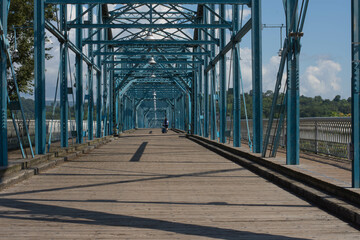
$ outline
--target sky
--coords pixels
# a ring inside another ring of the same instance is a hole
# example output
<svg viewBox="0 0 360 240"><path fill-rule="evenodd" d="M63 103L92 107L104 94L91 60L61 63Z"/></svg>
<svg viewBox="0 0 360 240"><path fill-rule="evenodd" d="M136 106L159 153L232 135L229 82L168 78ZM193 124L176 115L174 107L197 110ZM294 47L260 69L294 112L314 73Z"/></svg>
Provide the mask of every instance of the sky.
<svg viewBox="0 0 360 240"><path fill-rule="evenodd" d="M346 99L350 97L351 89L351 27L350 23L351 9L350 5L352 1L324 0L310 0L309 7L305 22L304 31L304 36L301 40L302 45L300 59L300 95L310 96L308 97L321 96L322 98L333 99L337 94ZM278 28L263 28L262 58L263 68L263 91L270 90L274 91L277 72L280 59L278 53L280 46L280 32ZM56 39L52 36L53 48L51 52L53 59L46 61L46 100L54 99L59 63L59 45ZM285 24L285 17L282 0L262 0L262 20L263 24ZM241 43L241 68L245 91L249 91L251 87L251 35L250 31ZM249 19L251 15L249 9L245 8L244 14L245 20ZM73 54L71 54L71 65L74 66ZM75 35L71 32L71 39ZM86 65L84 65L84 76L85 73ZM83 87L86 88L86 82ZM231 14L230 8L228 13ZM75 7L71 10L75 11Z"/></svg>

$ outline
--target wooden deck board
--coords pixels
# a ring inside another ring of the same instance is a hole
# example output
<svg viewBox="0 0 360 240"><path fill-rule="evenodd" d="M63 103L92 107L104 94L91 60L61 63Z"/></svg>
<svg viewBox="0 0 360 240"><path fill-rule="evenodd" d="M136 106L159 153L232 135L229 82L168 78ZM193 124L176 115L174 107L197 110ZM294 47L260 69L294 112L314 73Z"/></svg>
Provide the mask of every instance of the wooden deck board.
<svg viewBox="0 0 360 240"><path fill-rule="evenodd" d="M174 133L162 134L155 129L151 135L148 130L138 130L99 148L88 154L18 184L0 193L0 239L278 239L360 239L360 232L342 221L317 208L235 164ZM147 144L142 154L135 154L143 143Z"/></svg>

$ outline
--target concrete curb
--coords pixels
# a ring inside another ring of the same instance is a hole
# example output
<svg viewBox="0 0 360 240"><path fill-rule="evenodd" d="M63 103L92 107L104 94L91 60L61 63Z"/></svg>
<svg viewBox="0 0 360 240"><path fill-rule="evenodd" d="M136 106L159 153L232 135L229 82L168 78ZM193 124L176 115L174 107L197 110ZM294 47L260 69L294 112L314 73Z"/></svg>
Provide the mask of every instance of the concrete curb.
<svg viewBox="0 0 360 240"><path fill-rule="evenodd" d="M67 161L75 160L78 157L104 145L105 144L113 140L113 136L107 136L102 138L96 139L91 141L66 148L62 148L55 152L44 155L37 156L33 159L26 159L17 161L13 164L7 167L0 167L0 191L4 189L40 173L57 166Z"/></svg>
<svg viewBox="0 0 360 240"><path fill-rule="evenodd" d="M329 183L322 184L320 180L308 175L306 181L303 181L305 174L287 168L262 158L219 143L214 141L197 136L187 135L187 138L224 157L244 167L258 175L280 186L314 204L334 215L354 225L355 227L360 228L360 210L358 202L359 199L354 199L358 194L347 189L342 188ZM350 196L352 198L340 197L341 196ZM331 194L334 192L341 192L337 194ZM344 192L351 192L350 194ZM313 183L312 179L315 179Z"/></svg>

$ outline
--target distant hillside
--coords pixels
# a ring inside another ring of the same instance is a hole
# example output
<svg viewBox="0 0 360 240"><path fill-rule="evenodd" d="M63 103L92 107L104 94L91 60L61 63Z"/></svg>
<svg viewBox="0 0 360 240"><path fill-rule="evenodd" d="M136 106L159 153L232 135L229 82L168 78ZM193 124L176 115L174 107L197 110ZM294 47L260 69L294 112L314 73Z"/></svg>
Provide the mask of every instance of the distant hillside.
<svg viewBox="0 0 360 240"><path fill-rule="evenodd" d="M330 100L328 99L324 99L320 96L315 96L313 99L312 97L300 96L300 117L343 117L350 116L351 112L351 98L345 99L341 99L341 95L337 95L334 99ZM263 118L269 118L270 110L272 103L273 92L269 90L263 94ZM35 105L33 100L29 99L21 98L26 118L29 119L34 119L35 115ZM248 112L248 117L252 119L252 103L251 98L252 92L250 91L249 93L245 93L246 104ZM233 97L233 90L229 88L228 97L228 102L227 106L228 116L231 116L230 111L232 111ZM52 108L53 102L48 100L46 103L46 119L52 119L53 106ZM60 119L60 113L59 102L57 105L55 112L54 119ZM84 110L84 119L87 119L87 103L85 103ZM75 117L74 111L71 103L70 103L72 119L76 118ZM242 113L242 117L245 118L245 114L243 105L242 103L241 109ZM95 118L96 111L94 111L94 120Z"/></svg>

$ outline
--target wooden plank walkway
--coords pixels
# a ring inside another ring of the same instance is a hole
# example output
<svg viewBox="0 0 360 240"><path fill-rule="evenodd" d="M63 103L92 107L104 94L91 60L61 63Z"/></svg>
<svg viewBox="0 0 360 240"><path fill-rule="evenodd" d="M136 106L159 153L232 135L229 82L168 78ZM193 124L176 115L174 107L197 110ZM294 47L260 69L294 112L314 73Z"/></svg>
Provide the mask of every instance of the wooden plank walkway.
<svg viewBox="0 0 360 240"><path fill-rule="evenodd" d="M360 239L360 232L342 221L317 208L235 164L186 139L183 135L173 133L161 134L159 128L150 130L139 130L134 133L126 135L86 155L22 182L0 193L0 239L278 239Z"/></svg>

